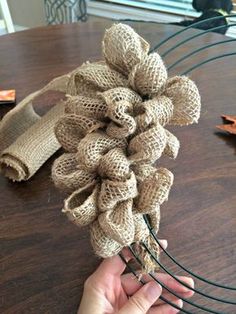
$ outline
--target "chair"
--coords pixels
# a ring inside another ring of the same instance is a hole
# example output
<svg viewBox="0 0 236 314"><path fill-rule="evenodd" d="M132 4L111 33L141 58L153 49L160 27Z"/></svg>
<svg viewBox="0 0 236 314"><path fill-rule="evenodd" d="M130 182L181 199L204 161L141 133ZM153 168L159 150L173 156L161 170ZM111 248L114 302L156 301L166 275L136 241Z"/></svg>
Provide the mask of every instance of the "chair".
<svg viewBox="0 0 236 314"><path fill-rule="evenodd" d="M3 17L3 21L6 29L8 33L16 32L15 31L14 26L12 20L8 5L7 0L0 0L0 10L2 13Z"/></svg>
<svg viewBox="0 0 236 314"><path fill-rule="evenodd" d="M86 0L44 0L46 17L48 24L57 24L70 23L79 21L83 21L83 22L87 20L87 7Z"/></svg>

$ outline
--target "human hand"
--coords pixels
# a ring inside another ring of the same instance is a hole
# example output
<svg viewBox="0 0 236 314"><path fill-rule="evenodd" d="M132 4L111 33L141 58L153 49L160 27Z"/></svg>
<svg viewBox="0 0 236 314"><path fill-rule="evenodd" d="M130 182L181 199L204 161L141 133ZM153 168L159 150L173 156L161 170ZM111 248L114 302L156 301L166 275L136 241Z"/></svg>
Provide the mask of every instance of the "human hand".
<svg viewBox="0 0 236 314"><path fill-rule="evenodd" d="M98 268L85 282L83 296L78 310L78 314L144 314L174 314L179 312L178 310L159 299L161 295L173 303L182 308L183 304L182 300L177 298L157 284L150 276L145 275L141 278L147 283L143 286L140 282L138 282L134 275L130 273L122 275L126 266L119 256L114 256L103 261ZM167 274L157 273L154 276L169 288L177 293L180 297L187 298L192 296L193 292L179 283ZM194 284L192 279L187 277L177 277L193 288ZM162 246L167 247L167 241L162 240ZM124 254L128 256L126 260L130 259L129 254Z"/></svg>

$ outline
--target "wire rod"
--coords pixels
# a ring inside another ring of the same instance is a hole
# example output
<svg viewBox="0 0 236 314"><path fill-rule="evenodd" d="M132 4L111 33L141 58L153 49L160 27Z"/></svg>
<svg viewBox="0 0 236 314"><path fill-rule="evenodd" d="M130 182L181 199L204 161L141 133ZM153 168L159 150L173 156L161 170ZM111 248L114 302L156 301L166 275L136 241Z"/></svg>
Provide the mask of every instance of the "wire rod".
<svg viewBox="0 0 236 314"><path fill-rule="evenodd" d="M175 296L179 299L181 299L185 302L196 308L198 308L206 312L216 314L226 314L226 313L215 311L200 305L190 301L184 298L179 296L179 295L169 288L156 278L153 274L149 273L149 277L150 276L164 288L169 292ZM131 252L138 262L142 267L144 266L138 256L130 246L129 247L129 248ZM157 260L153 255L148 252L154 260L156 263L157 261Z"/></svg>
<svg viewBox="0 0 236 314"><path fill-rule="evenodd" d="M199 294L208 299L223 303L229 304L236 305L236 302L231 300L226 300L216 297L212 296L193 288L179 279L160 262L158 260L153 253L147 246L144 242L142 245L146 251L151 257L167 274L173 278L178 282L184 286L198 294ZM202 277L196 274L189 270L181 264L169 253L163 247L158 240L151 227L149 223L146 215L144 215L147 224L151 234L166 255L177 265L189 274L197 279L210 285L229 290L236 291L235 287L226 286L209 280ZM169 66L168 70L192 56L202 51L212 47L236 41L236 39L231 39L218 42L212 43L203 47L196 49L180 58ZM223 312L219 312L187 300L187 299L181 297L158 280L154 275L149 273L149 275L164 288L176 297L181 299L185 302L196 308L200 309L206 312L217 314L223 314ZM193 39L210 32L214 30L231 27L236 25L236 23L233 24L215 27L190 37L182 41L173 47L172 47L163 53L162 57L166 56L172 51L183 44ZM210 62L224 57L236 55L236 52L230 52L232 53L227 53L214 57L208 59L196 64L187 70L180 75L185 75L194 70L205 64ZM156 49L166 42L170 39L176 36L186 30L204 22L206 22L206 20L193 24L183 30L179 31L172 35L167 38L157 45L152 51ZM141 261L130 245L129 248L135 258L143 268L143 265ZM209 20L220 19L218 18L225 18L223 17L216 17L208 19ZM131 267L129 267L132 273L137 277L136 273L135 273ZM181 309L182 313L191 313L187 311L182 309ZM168 302L164 301L169 304L170 303L167 299ZM231 17L236 15L230 15Z"/></svg>
<svg viewBox="0 0 236 314"><path fill-rule="evenodd" d="M229 15L213 17L200 21L194 23L186 27L182 27L182 29L176 32L163 40L158 44L155 46L154 47L151 51L152 52L156 50L161 47L164 43L168 42L169 40L186 31L189 29L194 28L196 26L198 26L206 22L207 21L211 21L218 20L230 17L236 17L236 14L229 14Z"/></svg>
<svg viewBox="0 0 236 314"><path fill-rule="evenodd" d="M201 281L213 286L220 288L229 290L236 291L236 287L232 287L223 285L209 280L189 270L181 264L167 251L163 247L157 238L147 219L147 215L144 215L147 224L151 234L165 254L177 265L187 273ZM173 278L178 282L184 286L198 294L199 294L206 298L219 302L234 305L236 305L236 302L231 300L226 300L216 297L207 294L197 289L193 288L179 279L160 262L158 260L153 253L147 246L144 242L142 245L146 251L151 257L167 274ZM198 48L180 58L169 66L168 69L169 70L190 57L202 51L212 47L227 43L236 41L236 39L231 39L218 42L212 43L208 45ZM153 275L154 274L149 273L149 277L150 276L165 289L173 295L194 307L210 313L217 314L223 314L223 312L219 312L214 310L195 303L181 297L176 293L167 287ZM215 30L236 26L236 23L229 25L217 26L192 36L180 42L163 53L162 57L166 56L175 49L179 47L189 41L200 36ZM149 52L152 52L161 46L165 43L172 38L193 27L203 23L210 20L216 20L227 17L232 17L236 16L236 15L221 16L215 17L195 23L173 34L162 41ZM236 55L236 51L231 53L227 53L214 57L210 58L195 65L190 68L182 73L181 75L185 75L194 70L205 64L210 62L224 57ZM180 308L168 300L161 296L160 299L177 309L187 314L195 314ZM139 279L138 275L136 273L130 265L126 261L120 253L120 256L130 271ZM134 251L131 246L129 248L138 263L143 267L142 262ZM139 20L139 21L127 19L123 20L124 21L140 22L155 23L154 21L145 21ZM141 284L145 284L144 280L139 280Z"/></svg>
<svg viewBox="0 0 236 314"><path fill-rule="evenodd" d="M158 261L150 250L146 245L147 244L143 243L142 244L146 250L152 257L159 266L167 273L178 282L189 289L196 293L201 295L205 297L213 300L219 302L229 304L236 305L236 302L231 300L226 300L215 297L207 294L195 288L193 288L189 285L185 283L179 279L171 272L159 261Z"/></svg>
<svg viewBox="0 0 236 314"><path fill-rule="evenodd" d="M179 59L168 67L168 70L172 69L174 67L183 61L191 56L200 52L208 48L212 48L211 47L220 45L225 43L234 42L236 41L236 39L231 39L223 41L210 44L199 48L185 55L181 58Z"/></svg>
<svg viewBox="0 0 236 314"><path fill-rule="evenodd" d="M176 264L182 269L189 274L194 277L201 281L202 281L210 285L212 285L221 288L236 291L236 287L233 287L222 285L204 278L197 274L189 270L184 266L177 261L162 245L159 241L152 228L151 228L146 216L145 214L144 217L144 218L148 226L150 232L152 236L155 240L166 255Z"/></svg>
<svg viewBox="0 0 236 314"><path fill-rule="evenodd" d="M125 19L120 19L112 18L112 20L122 22L134 22L143 23L147 23L162 24L166 24L165 22L161 22L149 20L145 20L133 19L127 19L129 18Z"/></svg>
<svg viewBox="0 0 236 314"><path fill-rule="evenodd" d="M131 272L138 280L143 286L146 282L145 282L141 279L139 279L139 277L133 269L127 262L123 256L121 252L119 255L122 260L125 264L126 266ZM177 309L183 312L183 313L190 314L195 314L193 313L188 311L181 308L164 297L162 296L160 296L159 299L170 305L176 309ZM158 281L154 279L157 282L163 287L165 286L160 282L158 282Z"/></svg>
<svg viewBox="0 0 236 314"><path fill-rule="evenodd" d="M232 23L234 24L228 25L218 26L204 31L187 38L187 39L184 40L179 42L179 43L173 46L166 51L162 54L161 55L162 59L163 58L165 57L175 49L179 47L189 41L193 39L206 34L215 30L226 28L233 26L236 26L236 23Z"/></svg>
<svg viewBox="0 0 236 314"><path fill-rule="evenodd" d="M223 58L223 57L227 57L231 56L236 55L236 52L231 52L233 53L228 53L213 57L199 63L189 69L181 74L182 75L186 75L190 72L198 68L203 65L212 61L216 61L215 60Z"/></svg>

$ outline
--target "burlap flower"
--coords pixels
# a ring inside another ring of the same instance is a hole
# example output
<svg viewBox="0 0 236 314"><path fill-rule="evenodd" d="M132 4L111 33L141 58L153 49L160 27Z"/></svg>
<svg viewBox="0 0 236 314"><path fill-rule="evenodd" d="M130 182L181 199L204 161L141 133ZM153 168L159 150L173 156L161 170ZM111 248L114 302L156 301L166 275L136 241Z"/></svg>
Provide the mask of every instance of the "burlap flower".
<svg viewBox="0 0 236 314"><path fill-rule="evenodd" d="M134 246L145 266L145 271L151 271L155 269L155 264L140 242L147 243L156 257L159 255L158 245L153 241L142 215L148 215L152 228L158 232L160 217L160 205L167 200L170 189L173 182L173 174L165 168L155 168L152 164L164 154L174 159L177 155L179 148L179 141L172 133L165 129L165 125L185 125L197 122L200 114L200 97L197 87L189 78L178 76L168 79L165 66L160 56L156 53L148 54L149 44L128 26L123 24L116 24L106 31L102 44L105 61L84 64L73 72L69 81L67 90L70 95L65 104L65 115L60 119L55 128L55 132L58 140L67 152L55 161L52 171L52 176L57 186L72 193L65 201L63 210L73 222L80 226L90 225L91 234L91 242L96 254L104 258L112 256L120 252L122 248L136 242Z"/></svg>

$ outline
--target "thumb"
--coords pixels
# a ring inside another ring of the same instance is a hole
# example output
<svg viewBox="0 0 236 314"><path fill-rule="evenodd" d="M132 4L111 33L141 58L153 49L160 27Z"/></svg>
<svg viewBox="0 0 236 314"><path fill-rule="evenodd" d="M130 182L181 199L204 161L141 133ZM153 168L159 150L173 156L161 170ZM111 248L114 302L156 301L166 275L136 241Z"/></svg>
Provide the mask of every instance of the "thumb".
<svg viewBox="0 0 236 314"><path fill-rule="evenodd" d="M146 314L147 312L150 308L155 302L158 299L162 292L162 290L161 286L153 281L147 283L136 292L127 302L121 309L118 313L121 314Z"/></svg>

